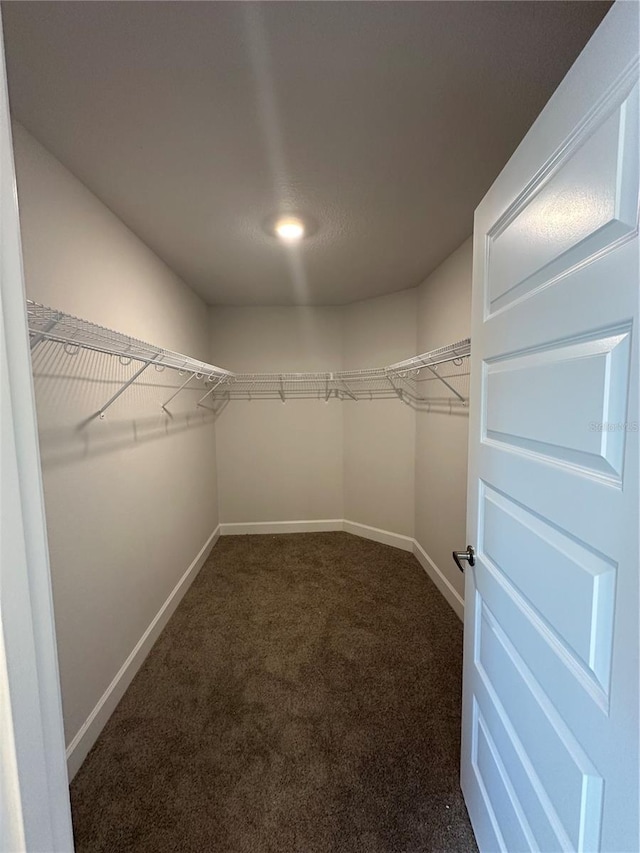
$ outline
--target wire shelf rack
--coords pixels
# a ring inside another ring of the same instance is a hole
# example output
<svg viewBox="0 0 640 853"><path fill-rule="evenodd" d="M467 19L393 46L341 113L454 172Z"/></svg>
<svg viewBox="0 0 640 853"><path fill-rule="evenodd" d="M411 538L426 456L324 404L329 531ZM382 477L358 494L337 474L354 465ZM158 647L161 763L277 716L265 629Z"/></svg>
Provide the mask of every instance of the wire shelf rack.
<svg viewBox="0 0 640 853"><path fill-rule="evenodd" d="M68 314L28 300L27 305L28 324L32 349L43 340L51 340L62 344L69 354L74 354L79 347L117 356L125 362L136 361L148 364L155 364L188 373L201 375L206 378L231 375L226 370L191 358L185 355L161 348Z"/></svg>
<svg viewBox="0 0 640 853"><path fill-rule="evenodd" d="M80 347L116 356L124 363L139 362L141 366L133 375L96 414L103 417L106 410L150 365L177 370L186 376L185 381L164 407L194 378L202 379L209 388L197 403L202 406L205 399L240 400L303 398L350 400L354 401L397 397L406 403L417 407L437 401L466 405L468 397L470 338L384 367L333 372L279 373L236 373L145 342L34 302L27 301L27 316L32 349L47 340L59 343L69 355L74 355ZM438 387L440 396L433 392Z"/></svg>
<svg viewBox="0 0 640 853"><path fill-rule="evenodd" d="M470 339L466 339L448 346L384 367L332 372L267 374L261 373L245 373L233 374L222 381L215 390L215 397L246 400L279 398L284 402L288 397L354 400L389 398L398 397L408 403L416 405L443 400L442 396L436 398L427 383L438 382L446 387L445 399L465 405L468 399Z"/></svg>

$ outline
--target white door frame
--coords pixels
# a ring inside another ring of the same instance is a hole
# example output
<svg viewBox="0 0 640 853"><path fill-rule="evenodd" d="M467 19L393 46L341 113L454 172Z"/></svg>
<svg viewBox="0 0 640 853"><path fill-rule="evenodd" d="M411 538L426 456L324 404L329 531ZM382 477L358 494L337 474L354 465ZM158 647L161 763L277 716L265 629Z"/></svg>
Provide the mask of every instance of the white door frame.
<svg viewBox="0 0 640 853"><path fill-rule="evenodd" d="M50 853L73 851L73 844L47 539L34 397L25 306L25 295L15 176L1 23L0 19L0 419L0 849L9 853L21 851L46 851Z"/></svg>

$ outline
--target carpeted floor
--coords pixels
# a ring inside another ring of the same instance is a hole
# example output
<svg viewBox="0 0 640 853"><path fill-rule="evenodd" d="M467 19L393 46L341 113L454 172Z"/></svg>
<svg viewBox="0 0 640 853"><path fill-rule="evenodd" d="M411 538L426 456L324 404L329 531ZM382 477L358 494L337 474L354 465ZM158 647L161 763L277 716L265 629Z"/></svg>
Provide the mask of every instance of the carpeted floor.
<svg viewBox="0 0 640 853"><path fill-rule="evenodd" d="M462 633L460 623L412 555L343 533L222 537L116 710L70 787L77 853L169 853L414 853L477 850L459 787Z"/></svg>

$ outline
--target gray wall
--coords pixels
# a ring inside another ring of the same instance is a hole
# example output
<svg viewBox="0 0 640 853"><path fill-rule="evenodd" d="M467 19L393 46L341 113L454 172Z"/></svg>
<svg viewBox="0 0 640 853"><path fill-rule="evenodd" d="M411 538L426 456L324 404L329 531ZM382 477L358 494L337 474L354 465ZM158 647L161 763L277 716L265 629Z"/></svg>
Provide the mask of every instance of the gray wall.
<svg viewBox="0 0 640 853"><path fill-rule="evenodd" d="M221 521L229 523L330 519L341 519L343 515L343 443L341 402L334 400L302 399L283 402L276 400L233 401L219 415L216 426L216 439ZM210 308L211 349L214 363L237 372L249 371L272 372L339 370L342 363L342 314L339 308L282 307L278 308Z"/></svg>
<svg viewBox="0 0 640 853"><path fill-rule="evenodd" d="M415 415L413 409L396 399L381 399L370 401L344 401L343 406L345 519L412 537L414 533L414 483ZM352 369L383 366L415 355L417 324L417 289L411 289L391 295L356 303L345 307L344 369Z"/></svg>
<svg viewBox="0 0 640 853"><path fill-rule="evenodd" d="M86 421L135 369L135 365L123 366L116 359L83 350L71 357L58 344L44 343L35 351L34 370L67 744L74 738L180 579L217 526L214 425L211 415L195 410L193 393L179 397L170 418L159 407L176 387L177 373L150 369L101 420ZM14 126L14 139L27 293L29 298L166 347L209 361L209 335L206 306L94 196L20 126Z"/></svg>
<svg viewBox="0 0 640 853"><path fill-rule="evenodd" d="M415 472L415 538L462 597L464 588L464 579L452 560L450 551L466 547L466 505L468 414L466 409L456 406L434 404L429 411L419 411L416 415ZM418 287L418 352L425 352L470 336L472 262L472 241L470 237ZM434 394L443 393L434 388Z"/></svg>
<svg viewBox="0 0 640 853"><path fill-rule="evenodd" d="M376 400L371 403L314 399L287 401L234 401L221 412L216 422L216 438L221 521L227 523L336 519L342 518L402 534L413 536L415 420L412 410L395 400ZM339 308L299 307L265 308L210 308L213 362L234 371L257 370L271 372L338 370L389 363L415 354L417 289Z"/></svg>

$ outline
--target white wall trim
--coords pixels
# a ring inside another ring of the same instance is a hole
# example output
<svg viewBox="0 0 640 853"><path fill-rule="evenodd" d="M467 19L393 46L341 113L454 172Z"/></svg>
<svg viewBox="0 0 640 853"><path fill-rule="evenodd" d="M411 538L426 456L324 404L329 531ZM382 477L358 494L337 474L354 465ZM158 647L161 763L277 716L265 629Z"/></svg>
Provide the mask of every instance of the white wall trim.
<svg viewBox="0 0 640 853"><path fill-rule="evenodd" d="M349 533L406 551L413 552L415 540L413 538L349 520L344 520L343 525L343 530Z"/></svg>
<svg viewBox="0 0 640 853"><path fill-rule="evenodd" d="M294 533L317 532L330 532L343 531L343 519L325 519L321 520L305 520L262 522L221 523L220 532L222 536L231 535L277 534Z"/></svg>
<svg viewBox="0 0 640 853"><path fill-rule="evenodd" d="M414 543L413 552L422 567L455 612L462 621L464 620L464 600L449 581L431 558L417 541L413 540Z"/></svg>
<svg viewBox="0 0 640 853"><path fill-rule="evenodd" d="M153 645L202 567L221 534L222 525L218 525L178 582L106 690L67 748L66 753L69 778L73 778L120 700L150 651Z"/></svg>
<svg viewBox="0 0 640 853"><path fill-rule="evenodd" d="M220 523L179 581L86 720L66 750L69 779L73 778L160 634L209 555L220 536L239 535L342 531L394 547L413 554L457 615L462 621L464 612L464 600L414 538L343 519L269 522Z"/></svg>
<svg viewBox="0 0 640 853"><path fill-rule="evenodd" d="M413 551L415 540L410 537L344 519L320 519L318 520L302 520L263 522L249 522L221 523L220 530L222 536L233 535L277 534L316 532L333 532L342 531L411 552Z"/></svg>
<svg viewBox="0 0 640 853"><path fill-rule="evenodd" d="M273 534L316 532L331 532L342 531L400 549L414 554L422 567L460 619L464 620L464 600L415 538L345 519L301 520L289 521L220 523L220 535L226 536L233 535Z"/></svg>

